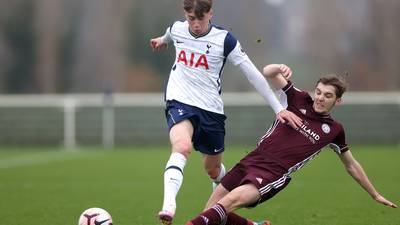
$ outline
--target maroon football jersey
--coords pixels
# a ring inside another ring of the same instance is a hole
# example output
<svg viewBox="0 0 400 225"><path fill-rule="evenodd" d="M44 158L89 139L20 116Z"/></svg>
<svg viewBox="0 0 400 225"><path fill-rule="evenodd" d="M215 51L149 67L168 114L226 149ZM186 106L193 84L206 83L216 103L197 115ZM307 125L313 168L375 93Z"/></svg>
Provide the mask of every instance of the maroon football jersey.
<svg viewBox="0 0 400 225"><path fill-rule="evenodd" d="M280 123L277 119L259 142L257 148L244 158L240 163L251 167L257 170L266 170L277 175L283 175L290 178L290 174L299 169L318 154L325 146L329 145L339 154L348 150L342 125L334 120L328 115L322 115L315 112L313 108L313 101L311 97L307 92L296 89L290 81L280 92L281 102L289 110L294 113L302 119L303 125L297 130L286 124Z"/></svg>

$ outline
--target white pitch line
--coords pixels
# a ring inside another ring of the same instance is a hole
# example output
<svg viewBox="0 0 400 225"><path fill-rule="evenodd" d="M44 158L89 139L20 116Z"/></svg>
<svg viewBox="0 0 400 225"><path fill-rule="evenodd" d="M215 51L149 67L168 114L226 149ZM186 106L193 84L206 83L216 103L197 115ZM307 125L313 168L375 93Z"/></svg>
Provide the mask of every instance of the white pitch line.
<svg viewBox="0 0 400 225"><path fill-rule="evenodd" d="M55 151L47 152L37 152L25 154L7 158L0 159L0 169L5 169L18 167L35 165L58 161L64 161L83 157L89 155L75 152L69 152L57 150L53 150Z"/></svg>

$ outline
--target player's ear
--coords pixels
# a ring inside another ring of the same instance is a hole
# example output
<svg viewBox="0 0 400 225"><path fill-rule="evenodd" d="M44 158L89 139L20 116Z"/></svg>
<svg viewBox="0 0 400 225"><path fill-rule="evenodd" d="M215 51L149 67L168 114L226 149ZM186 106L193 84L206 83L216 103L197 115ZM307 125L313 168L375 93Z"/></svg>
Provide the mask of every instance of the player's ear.
<svg viewBox="0 0 400 225"><path fill-rule="evenodd" d="M335 106L341 104L342 102L342 98L337 98L335 102Z"/></svg>

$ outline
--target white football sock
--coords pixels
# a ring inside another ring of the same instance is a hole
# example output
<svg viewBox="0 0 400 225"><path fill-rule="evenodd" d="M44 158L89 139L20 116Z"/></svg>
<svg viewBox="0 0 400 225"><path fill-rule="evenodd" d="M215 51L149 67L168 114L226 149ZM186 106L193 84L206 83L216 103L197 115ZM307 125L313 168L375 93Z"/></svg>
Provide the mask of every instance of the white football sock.
<svg viewBox="0 0 400 225"><path fill-rule="evenodd" d="M219 174L213 181L213 189L214 191L216 187L220 182L225 175L226 174L226 170L223 164L221 162L221 169Z"/></svg>
<svg viewBox="0 0 400 225"><path fill-rule="evenodd" d="M171 154L171 155L167 163L166 168L164 174L164 198L162 210L167 211L175 215L176 203L176 197L179 190L182 184L183 180L183 171L187 160L184 155L180 153L175 152Z"/></svg>

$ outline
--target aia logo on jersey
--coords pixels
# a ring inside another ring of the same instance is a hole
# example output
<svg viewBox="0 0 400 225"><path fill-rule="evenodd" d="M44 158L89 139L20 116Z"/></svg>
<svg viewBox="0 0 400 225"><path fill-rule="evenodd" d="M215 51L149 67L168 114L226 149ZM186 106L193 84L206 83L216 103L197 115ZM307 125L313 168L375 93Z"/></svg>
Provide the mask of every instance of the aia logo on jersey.
<svg viewBox="0 0 400 225"><path fill-rule="evenodd" d="M197 59L194 58L196 58L194 53L192 53L189 55L188 56L184 50L181 50L178 56L177 62L180 63L180 62L186 65L186 66L195 68L202 67L207 70L209 69L209 67L206 55L205 54L201 54Z"/></svg>

